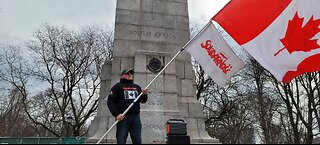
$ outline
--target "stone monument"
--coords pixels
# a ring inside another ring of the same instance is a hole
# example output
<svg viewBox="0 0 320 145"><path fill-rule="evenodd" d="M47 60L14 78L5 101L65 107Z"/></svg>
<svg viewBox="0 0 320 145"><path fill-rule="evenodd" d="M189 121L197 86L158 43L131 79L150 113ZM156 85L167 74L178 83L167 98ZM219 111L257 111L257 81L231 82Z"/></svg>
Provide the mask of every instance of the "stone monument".
<svg viewBox="0 0 320 145"><path fill-rule="evenodd" d="M187 0L117 0L115 27L115 35L113 55L113 60L105 63L103 67L103 74L101 77L101 84L99 105L97 114L91 124L88 139L89 142L97 142L115 121L115 119L108 110L106 103L111 86L118 82L120 71L124 69L133 68L135 72L133 80L143 88L147 86L158 73L171 59L190 39L189 28L188 5ZM166 123L168 119L175 118L184 119L187 123L187 132L190 137L192 143L219 143L216 139L210 137L205 130L204 116L202 106L195 96L195 77L192 70L190 53L182 52L156 80L149 88L150 90L148 102L141 105L142 137L143 143L160 144L166 142ZM106 143L116 143L115 133L116 128L115 126L102 142ZM130 142L130 136L128 136L128 142Z"/></svg>

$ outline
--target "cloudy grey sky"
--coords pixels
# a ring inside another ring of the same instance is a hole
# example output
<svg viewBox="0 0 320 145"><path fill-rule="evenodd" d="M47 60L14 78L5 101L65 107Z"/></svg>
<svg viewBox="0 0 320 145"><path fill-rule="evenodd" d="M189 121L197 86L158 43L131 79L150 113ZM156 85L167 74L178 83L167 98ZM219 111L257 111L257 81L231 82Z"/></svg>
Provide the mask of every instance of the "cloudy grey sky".
<svg viewBox="0 0 320 145"><path fill-rule="evenodd" d="M14 42L25 41L29 39L35 29L40 25L44 23L48 23L54 25L63 26L67 28L76 30L82 26L91 25L114 25L116 0L0 0L0 42ZM189 16L191 21L202 20L208 20L224 6L229 0L188 0L189 4Z"/></svg>

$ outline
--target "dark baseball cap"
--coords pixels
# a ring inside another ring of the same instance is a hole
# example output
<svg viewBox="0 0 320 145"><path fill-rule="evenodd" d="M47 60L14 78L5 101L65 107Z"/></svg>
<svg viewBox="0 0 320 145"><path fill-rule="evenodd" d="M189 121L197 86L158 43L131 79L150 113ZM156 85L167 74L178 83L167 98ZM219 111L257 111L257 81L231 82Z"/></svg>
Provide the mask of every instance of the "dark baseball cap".
<svg viewBox="0 0 320 145"><path fill-rule="evenodd" d="M134 70L132 69L126 69L122 71L121 74L122 75L130 73L130 74L134 74Z"/></svg>

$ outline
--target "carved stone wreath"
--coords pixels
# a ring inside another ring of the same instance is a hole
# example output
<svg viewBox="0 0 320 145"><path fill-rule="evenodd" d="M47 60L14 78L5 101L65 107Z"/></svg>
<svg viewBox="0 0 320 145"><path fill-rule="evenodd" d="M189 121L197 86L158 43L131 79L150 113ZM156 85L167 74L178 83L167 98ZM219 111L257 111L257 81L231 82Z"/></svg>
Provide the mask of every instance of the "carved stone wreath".
<svg viewBox="0 0 320 145"><path fill-rule="evenodd" d="M163 67L162 62L157 58L154 58L150 59L148 64L147 67L149 70L155 73L160 72Z"/></svg>

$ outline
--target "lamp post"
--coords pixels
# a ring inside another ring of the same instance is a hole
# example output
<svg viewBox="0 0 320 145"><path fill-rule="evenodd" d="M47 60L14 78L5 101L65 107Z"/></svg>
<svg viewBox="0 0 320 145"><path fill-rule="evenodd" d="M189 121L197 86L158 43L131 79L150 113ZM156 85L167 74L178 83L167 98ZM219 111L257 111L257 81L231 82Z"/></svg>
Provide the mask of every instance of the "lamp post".
<svg viewBox="0 0 320 145"><path fill-rule="evenodd" d="M67 137L70 137L72 135L70 133L73 133L71 132L70 131L70 128L71 130L70 125L72 128L72 124L73 118L71 116L69 116L66 118L67 124Z"/></svg>

